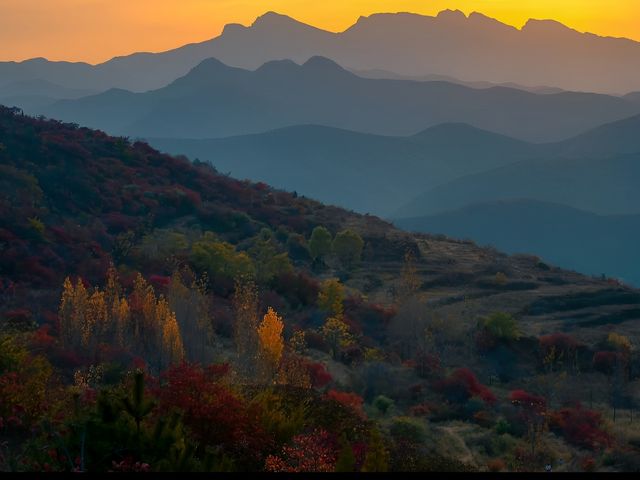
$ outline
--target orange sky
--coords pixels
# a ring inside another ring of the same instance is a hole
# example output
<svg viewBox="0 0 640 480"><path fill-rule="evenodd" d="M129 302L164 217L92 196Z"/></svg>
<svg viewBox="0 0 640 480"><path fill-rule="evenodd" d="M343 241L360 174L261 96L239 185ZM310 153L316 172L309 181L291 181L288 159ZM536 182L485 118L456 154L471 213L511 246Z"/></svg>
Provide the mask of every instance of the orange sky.
<svg viewBox="0 0 640 480"><path fill-rule="evenodd" d="M553 18L581 31L588 31L602 35L621 36L640 40L640 0L324 0L313 2L306 0L0 0L0 60L20 60L40 56L55 60L87 61L95 64L115 56L140 51L164 51L187 43L200 41L217 36L226 23L240 23L248 25L259 15L270 10L286 14L312 25L332 31L341 31L354 23L359 16L379 12L407 11L432 15L445 8L459 9L467 13L477 11L518 27L522 26L528 18Z"/></svg>

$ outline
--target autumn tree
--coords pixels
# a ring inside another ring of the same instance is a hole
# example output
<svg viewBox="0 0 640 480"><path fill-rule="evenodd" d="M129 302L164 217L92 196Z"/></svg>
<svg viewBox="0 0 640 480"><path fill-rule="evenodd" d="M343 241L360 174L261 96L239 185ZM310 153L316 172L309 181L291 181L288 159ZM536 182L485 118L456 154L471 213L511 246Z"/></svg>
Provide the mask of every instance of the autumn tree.
<svg viewBox="0 0 640 480"><path fill-rule="evenodd" d="M184 349L182 340L175 313L170 308L168 303L162 294L156 304L156 310L155 314L156 322L161 326L160 349L159 348L160 359L159 363L161 369L180 363L184 358Z"/></svg>
<svg viewBox="0 0 640 480"><path fill-rule="evenodd" d="M108 329L108 319L107 306L104 293L98 289L95 289L88 298L87 309L85 314L86 318L83 331L83 346L93 351L99 342L106 342L111 339L107 337Z"/></svg>
<svg viewBox="0 0 640 480"><path fill-rule="evenodd" d="M136 278L129 302L122 296L115 269L110 268L107 277L107 283L104 289L94 288L90 293L80 279L74 287L69 278L64 281L59 313L62 343L65 348L77 350L96 357L100 351L97 347L101 344L122 346L133 353L141 356L159 368L179 362L184 358L184 349L180 332L175 315L164 296L157 298L153 289L139 273Z"/></svg>
<svg viewBox="0 0 640 480"><path fill-rule="evenodd" d="M200 272L207 272L212 279L219 277L232 279L247 275L253 275L255 272L255 267L249 255L245 252L237 252L235 247L231 244L226 242L220 241L213 232L206 232L201 239L192 244L190 257L196 269Z"/></svg>
<svg viewBox="0 0 640 480"><path fill-rule="evenodd" d="M277 376L277 384L286 385L297 388L308 389L312 386L311 376L308 369L308 365L306 359L289 348L286 348L280 363L280 367Z"/></svg>
<svg viewBox="0 0 640 480"><path fill-rule="evenodd" d="M384 443L383 438L380 432L377 428L373 427L369 435L369 439L366 454L363 465L361 469L362 472L387 472L389 468L389 463L390 457L389 452Z"/></svg>
<svg viewBox="0 0 640 480"><path fill-rule="evenodd" d="M86 289L80 280L78 283L78 288L75 288L71 280L68 276L64 282L62 295L59 309L60 329L60 334L63 346L66 348L73 348L81 345L82 333L82 328L84 321L84 315L86 311L87 297Z"/></svg>
<svg viewBox="0 0 640 480"><path fill-rule="evenodd" d="M335 317L329 317L321 328L322 335L325 341L329 346L332 357L337 360L342 350L352 344L354 340L348 326L341 318Z"/></svg>
<svg viewBox="0 0 640 480"><path fill-rule="evenodd" d="M343 321L345 295L343 286L338 279L326 279L322 284L318 297L318 306L323 310L329 314L327 319L321 329L322 336L329 346L334 359L337 359L341 350L349 345L353 342L353 338L349 331L349 326Z"/></svg>
<svg viewBox="0 0 640 480"><path fill-rule="evenodd" d="M162 336L162 326L156 322L156 311L157 299L153 288L144 278L139 272L134 280L133 290L130 297L131 320L130 327L130 336L132 340L134 350L146 359L155 358L157 351L158 341Z"/></svg>
<svg viewBox="0 0 640 480"><path fill-rule="evenodd" d="M304 331L297 329L286 343L277 376L277 383L293 387L307 389L311 388L312 383L307 361L303 356L306 349L306 343Z"/></svg>
<svg viewBox="0 0 640 480"><path fill-rule="evenodd" d="M236 348L238 366L243 373L248 374L253 373L259 349L259 343L257 330L259 325L258 306L258 297L255 283L250 279L246 277L241 277L236 282L235 290L232 301L235 315L234 328L234 336Z"/></svg>
<svg viewBox="0 0 640 480"><path fill-rule="evenodd" d="M196 277L188 268L182 271L176 270L173 274L167 292L167 299L172 310L175 314L184 344L186 359L191 362L206 363L211 360L210 347L214 339L214 334L211 320L209 304L207 296L207 276Z"/></svg>
<svg viewBox="0 0 640 480"><path fill-rule="evenodd" d="M282 334L284 325L282 319L270 306L257 330L259 342L259 368L263 379L270 383L278 369L282 358L284 347L284 342Z"/></svg>
<svg viewBox="0 0 640 480"><path fill-rule="evenodd" d="M331 253L332 245L332 235L324 226L316 226L313 230L309 242L309 251L314 262L321 262L325 257Z"/></svg>
<svg viewBox="0 0 640 480"><path fill-rule="evenodd" d="M326 279L322 284L318 297L318 304L319 308L326 312L328 312L330 316L340 319L342 318L344 311L344 306L345 294L344 287L337 278Z"/></svg>
<svg viewBox="0 0 640 480"><path fill-rule="evenodd" d="M332 243L332 250L341 263L344 267L350 269L357 265L360 262L364 245L364 241L358 233L348 229L347 229L337 233Z"/></svg>
<svg viewBox="0 0 640 480"><path fill-rule="evenodd" d="M521 335L516 319L510 314L503 312L496 312L480 320L479 325L480 328L476 340L481 349L486 350L490 350L501 343L509 343L519 339Z"/></svg>

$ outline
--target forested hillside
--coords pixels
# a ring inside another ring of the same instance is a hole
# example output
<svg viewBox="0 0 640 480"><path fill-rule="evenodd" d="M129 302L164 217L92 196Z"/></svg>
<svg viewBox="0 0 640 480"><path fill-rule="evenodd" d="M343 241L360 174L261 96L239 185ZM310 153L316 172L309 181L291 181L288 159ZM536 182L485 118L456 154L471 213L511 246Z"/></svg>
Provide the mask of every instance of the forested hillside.
<svg viewBox="0 0 640 480"><path fill-rule="evenodd" d="M609 280L591 278L556 268L530 256L510 256L460 240L406 233L373 216L355 214L258 183L235 180L204 164L161 154L147 145L69 124L24 116L18 111L0 107L0 470L17 471L442 471L537 471L552 463L554 470L636 470L640 435L633 420L638 379L638 356L630 339L637 338L640 293Z"/></svg>

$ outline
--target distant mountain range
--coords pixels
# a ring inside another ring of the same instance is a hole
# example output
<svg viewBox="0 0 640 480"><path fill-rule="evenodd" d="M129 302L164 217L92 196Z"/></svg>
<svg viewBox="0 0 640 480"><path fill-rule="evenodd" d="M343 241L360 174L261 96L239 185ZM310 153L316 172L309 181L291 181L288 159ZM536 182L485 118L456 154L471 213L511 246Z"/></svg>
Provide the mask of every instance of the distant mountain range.
<svg viewBox="0 0 640 480"><path fill-rule="evenodd" d="M385 79L408 80L419 81L423 82L428 81L441 81L463 85L471 88L484 89L495 87L503 87L527 91L532 93L545 94L561 93L566 90L557 87L537 86L528 86L522 85L512 82L494 83L486 81L464 81L451 76L434 74L413 76L411 75L401 75L396 73L378 69L368 70L364 70L348 69L355 74L364 78ZM627 95L633 100L632 93Z"/></svg>
<svg viewBox="0 0 640 480"><path fill-rule="evenodd" d="M461 124L443 124L409 137L377 136L318 126L297 126L260 134L208 140L171 139L149 139L153 145L165 151L209 161L220 171L235 177L267 182L330 203L395 219L394 223L405 229L471 239L513 253L537 254L546 261L593 275L607 274L640 286L640 248L640 188L640 115L605 125L564 141L544 144L530 144Z"/></svg>
<svg viewBox="0 0 640 480"><path fill-rule="evenodd" d="M409 137L379 136L320 126L295 126L260 134L217 139L198 140L178 139L150 139L151 145L164 151L209 161L221 172L230 173L233 177L261 181L329 203L345 206L361 213L390 214L409 199L429 188L470 173L484 171L522 159L534 156L538 148L530 144L461 124L443 124Z"/></svg>
<svg viewBox="0 0 640 480"><path fill-rule="evenodd" d="M539 200L558 203L601 214L631 214L640 212L640 153L601 159L550 159L521 162L478 174L463 177L429 190L399 209L393 216L397 218L434 214L450 209L460 208L474 203L517 198L531 198Z"/></svg>
<svg viewBox="0 0 640 480"><path fill-rule="evenodd" d="M401 219L394 222L397 226L412 231L438 233L457 238L470 238L482 245L490 245L509 253L535 253L545 261L588 274L613 276L635 285L640 285L640 249L637 244L640 237L640 215L602 216L561 205L524 199L526 200L506 200L476 204L431 216Z"/></svg>
<svg viewBox="0 0 640 480"><path fill-rule="evenodd" d="M640 213L640 135L640 115L602 126L562 142L543 144L532 144L460 124L443 124L409 137L378 136L318 126L297 126L260 134L205 140L151 138L150 142L156 147L173 154L182 154L214 164L218 169L235 177L262 181L315 198L359 211L398 218L429 215L479 202L526 197L569 205L586 210L603 213Z"/></svg>
<svg viewBox="0 0 640 480"><path fill-rule="evenodd" d="M464 176L426 191L393 214L395 218L413 217L436 214L447 210L460 208L479 202L490 202L502 199L530 198L542 201L553 202L601 214L640 214L640 158L640 115L625 120L605 125L571 139L554 144L539 146L539 158L519 162L473 175Z"/></svg>
<svg viewBox="0 0 640 480"><path fill-rule="evenodd" d="M315 124L381 135L411 135L431 126L451 122L459 122L519 139L537 142L561 140L601 124L640 113L640 104L614 96L569 92L541 95L514 89L497 87L480 90L450 83L360 78L325 57L313 57L302 65L286 60L269 62L254 71L230 67L215 59L205 60L185 76L158 90L142 93L113 89L98 95L59 102L41 111L47 116L106 130L109 134L149 137L182 138L209 138L256 133L294 125Z"/></svg>
<svg viewBox="0 0 640 480"><path fill-rule="evenodd" d="M97 91L82 89L77 89L61 86L42 79L29 79L5 84L0 86L0 104L11 106L19 106L26 111L33 112L41 111L44 108L49 106L62 99L75 99L97 93Z"/></svg>
<svg viewBox="0 0 640 480"><path fill-rule="evenodd" d="M466 17L461 11L446 10L435 16L424 16L410 13L378 14L360 18L357 23L343 32L333 33L304 24L289 17L270 12L260 17L249 27L236 24L228 24L220 36L204 42L191 44L162 53L138 53L113 59L95 66L84 63L52 62L40 58L21 62L0 62L0 84L41 79L66 87L103 91L110 88L118 88L141 92L162 87L185 74L205 59L213 57L233 66L254 69L271 60L288 59L301 63L314 56L325 56L355 70L381 70L404 76L445 75L469 82L515 83L526 86L548 86L568 90L620 94L640 90L640 43L628 39L603 37L588 33L581 33L552 20L529 20L520 30L475 12Z"/></svg>

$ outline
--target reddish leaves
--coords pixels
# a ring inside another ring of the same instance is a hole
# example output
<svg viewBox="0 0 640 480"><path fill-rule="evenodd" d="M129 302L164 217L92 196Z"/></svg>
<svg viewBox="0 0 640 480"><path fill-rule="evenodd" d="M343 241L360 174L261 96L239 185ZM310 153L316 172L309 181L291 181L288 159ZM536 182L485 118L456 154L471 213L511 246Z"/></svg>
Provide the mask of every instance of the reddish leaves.
<svg viewBox="0 0 640 480"><path fill-rule="evenodd" d="M461 368L456 370L447 378L436 383L435 387L445 395L450 402L457 403L463 403L472 397L477 397L481 399L486 403L491 405L495 403L497 399L490 389L480 383L474 373L469 368Z"/></svg>
<svg viewBox="0 0 640 480"><path fill-rule="evenodd" d="M364 417L363 402L363 398L358 395L354 393L342 392L332 389L327 393L325 397L332 400L336 401L344 406L349 408L359 415Z"/></svg>
<svg viewBox="0 0 640 480"><path fill-rule="evenodd" d="M280 455L275 456L273 455L268 456L265 463L265 470L272 472L333 472L335 465L337 456L336 449L336 443L332 436L326 431L321 428L310 433L298 435L294 437L291 445L284 446Z"/></svg>
<svg viewBox="0 0 640 480"><path fill-rule="evenodd" d="M602 425L602 416L600 412L583 408L579 403L576 407L570 408L564 408L555 412L551 416L551 427L559 431L569 443L582 447L594 450L603 448L611 445L612 439L610 435L601 429Z"/></svg>

